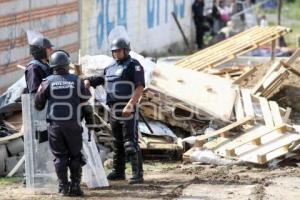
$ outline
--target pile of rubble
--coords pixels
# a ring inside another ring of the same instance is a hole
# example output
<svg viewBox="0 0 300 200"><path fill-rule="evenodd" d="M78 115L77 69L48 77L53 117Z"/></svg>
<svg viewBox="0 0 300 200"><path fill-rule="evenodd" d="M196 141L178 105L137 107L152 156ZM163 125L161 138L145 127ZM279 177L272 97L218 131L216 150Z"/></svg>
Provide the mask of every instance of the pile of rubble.
<svg viewBox="0 0 300 200"><path fill-rule="evenodd" d="M287 60L281 60L275 63L273 55L272 61L265 64L273 63L263 78L252 88L244 88L245 83L262 64L252 65L248 63L240 64L227 64L242 54L250 52L261 45L272 43L275 52L275 43L278 38L289 32L289 29L282 27L255 27L233 37L192 55L176 60L155 63L133 52L129 53L145 67L146 88L140 104L139 142L145 156L154 154L156 157L173 155L177 158L182 157L184 161L204 161L199 158L203 149L210 150L213 155L228 158L233 161L239 161L264 164L276 158L289 155L289 152L297 150L300 139L300 127L291 123L289 117L291 112L291 108L282 108L274 101L268 100L277 89L285 78L291 73L300 74L292 65L300 54L299 49ZM103 161L111 156L112 143L111 128L107 121L107 110L105 104L105 91L99 86L94 92L94 96L91 102L95 108L95 116L98 123L102 125L101 129L95 133L95 138L99 152ZM12 169L9 159L15 159L16 163L22 154L22 150L17 148L16 143L21 144L22 131L20 127L9 126L13 129L14 134L0 138L0 174L7 175ZM82 68L74 71L81 76L101 75L105 67L113 61L109 56L85 56L80 59ZM7 113L15 113L11 116L16 116L20 110L13 106L18 100L13 97L13 101L2 107L1 116L6 128L9 127ZM2 97L2 101L8 97L10 93L19 94L10 88ZM20 114L17 121L22 124Z"/></svg>

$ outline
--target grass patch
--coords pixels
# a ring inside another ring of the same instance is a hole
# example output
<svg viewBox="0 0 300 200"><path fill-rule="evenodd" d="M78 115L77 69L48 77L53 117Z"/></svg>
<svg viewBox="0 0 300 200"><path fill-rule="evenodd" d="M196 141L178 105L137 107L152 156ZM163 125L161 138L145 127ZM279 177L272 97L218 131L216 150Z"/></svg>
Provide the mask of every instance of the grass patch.
<svg viewBox="0 0 300 200"><path fill-rule="evenodd" d="M292 23L292 24L288 27L292 29L292 32L286 35L285 38L286 41L288 46L296 48L297 46L297 39L300 35L300 28L299 24Z"/></svg>
<svg viewBox="0 0 300 200"><path fill-rule="evenodd" d="M21 183L23 179L22 177L11 177L9 178L5 177L1 177L0 180L0 185L9 185L17 183Z"/></svg>
<svg viewBox="0 0 300 200"><path fill-rule="evenodd" d="M296 20L300 20L300 11L299 13L300 5L300 1L298 0L297 0L293 3L284 3L283 6L282 12L283 16L287 17L288 18Z"/></svg>

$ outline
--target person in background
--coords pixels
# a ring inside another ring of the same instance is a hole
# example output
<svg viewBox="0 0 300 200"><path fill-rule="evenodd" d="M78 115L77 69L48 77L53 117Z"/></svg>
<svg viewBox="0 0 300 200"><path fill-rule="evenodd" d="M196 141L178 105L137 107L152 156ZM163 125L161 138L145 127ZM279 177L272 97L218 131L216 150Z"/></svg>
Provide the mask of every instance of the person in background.
<svg viewBox="0 0 300 200"><path fill-rule="evenodd" d="M195 0L193 4L192 3L192 8L193 18L195 26L196 32L196 41L198 49L202 49L204 47L203 36L204 38L205 28L205 22L204 9L205 3L204 5L204 0Z"/></svg>

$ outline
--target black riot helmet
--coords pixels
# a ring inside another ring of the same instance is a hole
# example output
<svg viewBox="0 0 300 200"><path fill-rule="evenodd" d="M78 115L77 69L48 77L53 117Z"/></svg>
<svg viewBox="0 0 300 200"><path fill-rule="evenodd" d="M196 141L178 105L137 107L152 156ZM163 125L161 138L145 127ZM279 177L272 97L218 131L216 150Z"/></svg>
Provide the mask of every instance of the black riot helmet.
<svg viewBox="0 0 300 200"><path fill-rule="evenodd" d="M110 45L110 50L113 51L119 49L124 49L124 56L126 57L128 56L131 49L130 46L130 42L129 42L122 38L120 38L112 40L111 44Z"/></svg>
<svg viewBox="0 0 300 200"><path fill-rule="evenodd" d="M43 59L47 59L46 47L47 48L52 48L53 46L50 41L46 38L42 37L37 37L31 42L30 47L30 53L35 59L39 60Z"/></svg>
<svg viewBox="0 0 300 200"><path fill-rule="evenodd" d="M59 69L63 69L68 70L69 68L70 61L70 57L68 53L66 51L62 50L55 50L51 55L49 61L50 68L55 70Z"/></svg>

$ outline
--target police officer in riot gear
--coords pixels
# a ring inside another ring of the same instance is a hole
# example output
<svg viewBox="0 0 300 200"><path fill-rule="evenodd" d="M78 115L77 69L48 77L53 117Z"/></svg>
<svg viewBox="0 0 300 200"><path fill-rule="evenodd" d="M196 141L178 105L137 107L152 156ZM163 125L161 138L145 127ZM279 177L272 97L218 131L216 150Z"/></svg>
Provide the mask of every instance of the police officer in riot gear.
<svg viewBox="0 0 300 200"><path fill-rule="evenodd" d="M49 57L53 50L52 48L53 46L50 41L46 38L42 37L39 37L34 39L30 45L30 53L33 57L34 59L26 65L25 76L27 87L27 92L30 93L36 93L39 86L43 79L50 75L51 73L50 68L48 64L48 61Z"/></svg>
<svg viewBox="0 0 300 200"><path fill-rule="evenodd" d="M134 59L129 55L130 47L129 43L123 39L119 38L112 41L110 47L112 55L116 62L104 69L104 78L100 76L89 77L85 81L86 86L90 85L94 87L106 83L106 88L107 98L106 102L110 109L110 114L109 121L111 126L114 139L114 145L113 168L112 172L108 174L107 178L110 180L125 180L125 165L126 153L129 157L131 162L133 176L129 181L130 184L143 183L143 161L141 151L138 142L138 118L137 120L138 112L137 103L141 96L145 85L143 68L138 61Z"/></svg>
<svg viewBox="0 0 300 200"><path fill-rule="evenodd" d="M83 192L80 187L83 158L81 153L82 145L82 134L83 130L80 123L81 114L78 111L82 109L80 105L88 100L91 94L85 87L82 81L75 75L70 74L68 73L70 61L69 55L64 51L60 50L53 53L50 58L50 68L53 69L53 74L44 79L39 88L35 98L35 107L39 110L43 109L48 100L47 115L47 121L49 122L48 133L50 148L55 158L54 163L59 183L59 192L63 195L78 196L82 196ZM68 180L68 169L69 167L71 183Z"/></svg>

